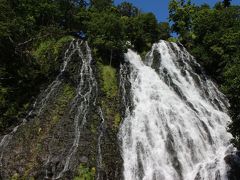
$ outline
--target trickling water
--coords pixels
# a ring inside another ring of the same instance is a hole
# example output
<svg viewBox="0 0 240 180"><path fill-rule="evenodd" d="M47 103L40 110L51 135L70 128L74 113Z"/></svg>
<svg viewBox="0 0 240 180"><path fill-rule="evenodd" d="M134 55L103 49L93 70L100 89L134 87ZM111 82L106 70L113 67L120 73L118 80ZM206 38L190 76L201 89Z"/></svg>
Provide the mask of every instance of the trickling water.
<svg viewBox="0 0 240 180"><path fill-rule="evenodd" d="M79 145L81 131L85 125L90 106L96 104L97 83L91 67L92 60L91 51L89 47L87 42L85 42L86 54L85 56L78 42L76 42L76 48L77 54L80 58L82 62L81 66L79 70L79 82L77 90L77 94L74 98L71 107L71 111L74 115L75 113L74 121L75 135L73 143L71 148L70 148L66 157L63 170L57 175L55 179L58 179L62 177L65 172L69 169L69 165L71 160L76 152Z"/></svg>
<svg viewBox="0 0 240 180"><path fill-rule="evenodd" d="M182 47L174 43L169 43L161 41L153 46L152 50L148 55L144 63L138 54L130 50L126 53L125 58L130 64L131 73L130 78L133 110L131 112L127 106L126 109L125 118L121 126L119 134L122 144L122 154L124 162L124 178L127 180L149 179L158 180L221 180L226 179L226 167L223 159L227 150L231 147L229 142L231 135L226 131L227 123L231 120L226 113L226 107L227 103L224 97L218 90L212 81L207 78L202 72L200 67L195 61L193 57Z"/></svg>
<svg viewBox="0 0 240 180"><path fill-rule="evenodd" d="M44 108L45 108L48 101L50 97L61 84L62 83L61 78L62 75L65 71L68 64L71 59L71 58L74 53L74 51L72 51L76 48L75 45L75 40L71 40L73 41L71 42L68 49L66 50L64 55L62 67L61 66L60 72L57 76L55 80L51 83L45 91L44 94L45 96L41 99L40 103L40 107L38 111L38 115L40 115Z"/></svg>
<svg viewBox="0 0 240 180"><path fill-rule="evenodd" d="M37 99L33 104L32 109L29 111L27 115L23 120L20 125L17 125L10 133L5 135L1 140L0 145L0 167L2 167L2 160L5 147L6 147L11 140L13 136L18 129L19 127L23 126L26 122L28 118L29 117L31 116L35 107L37 103Z"/></svg>
<svg viewBox="0 0 240 180"><path fill-rule="evenodd" d="M73 53L70 50L74 48L74 41L73 39L65 53L62 66L60 70L60 72L55 79L47 88L44 92L44 96L45 95L43 98L41 97L37 99L36 100L33 104L32 108L31 109L23 120L21 124L17 126L8 134L2 137L0 144L0 168L2 165L2 160L5 148L11 140L14 135L19 128L20 127L26 124L27 121L29 117L33 114L36 109L36 107L40 107L39 108L36 113L38 116L42 112L46 105L48 101L51 96L60 85L61 83L61 77L64 72L65 71L69 61L70 61L71 57Z"/></svg>
<svg viewBox="0 0 240 180"><path fill-rule="evenodd" d="M101 122L99 128L99 133L97 147L98 154L97 157L97 175L96 180L98 180L102 179L101 177L101 173L100 173L103 167L102 158L102 148L101 150L102 143L102 139L104 135L103 132L104 134L105 125L105 121L102 110L99 106L99 113L101 120Z"/></svg>

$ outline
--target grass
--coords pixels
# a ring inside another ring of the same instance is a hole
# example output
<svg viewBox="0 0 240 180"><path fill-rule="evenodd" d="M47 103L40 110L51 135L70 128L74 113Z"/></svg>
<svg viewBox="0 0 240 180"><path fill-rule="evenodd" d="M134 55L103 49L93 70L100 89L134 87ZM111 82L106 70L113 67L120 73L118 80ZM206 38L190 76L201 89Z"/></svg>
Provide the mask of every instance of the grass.
<svg viewBox="0 0 240 180"><path fill-rule="evenodd" d="M100 68L102 81L102 85L101 88L103 92L107 95L107 97L111 98L117 96L118 90L117 80L116 75L116 69L108 65L102 65L101 63Z"/></svg>
<svg viewBox="0 0 240 180"><path fill-rule="evenodd" d="M120 113L116 113L114 119L114 125L113 125L115 129L119 129L118 128L121 122L121 118Z"/></svg>

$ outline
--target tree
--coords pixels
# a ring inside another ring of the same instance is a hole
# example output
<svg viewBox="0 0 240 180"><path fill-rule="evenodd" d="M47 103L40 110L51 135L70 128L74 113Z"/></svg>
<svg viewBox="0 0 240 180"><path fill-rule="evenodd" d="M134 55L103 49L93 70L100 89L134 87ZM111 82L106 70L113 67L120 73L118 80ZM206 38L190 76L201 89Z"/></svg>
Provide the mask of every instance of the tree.
<svg viewBox="0 0 240 180"><path fill-rule="evenodd" d="M127 18L124 24L125 30L125 31L127 38L138 52L143 53L141 52L147 51L151 48L152 44L153 43L158 41L159 39L159 34L158 23L156 18L153 13L148 13L144 14L140 14L137 16L133 18Z"/></svg>
<svg viewBox="0 0 240 180"><path fill-rule="evenodd" d="M10 31L11 33L11 27L12 27L14 22L15 14L12 10L7 0L0 0L0 36L1 38L11 36Z"/></svg>
<svg viewBox="0 0 240 180"><path fill-rule="evenodd" d="M81 8L86 8L88 5L88 3L84 0L77 0L77 5Z"/></svg>
<svg viewBox="0 0 240 180"><path fill-rule="evenodd" d="M137 8L130 3L126 2L122 2L121 4L117 6L118 12L119 12L121 16L133 17L138 15L139 13L139 12L138 8Z"/></svg>
<svg viewBox="0 0 240 180"><path fill-rule="evenodd" d="M111 7L113 3L113 1L111 0L90 0L90 6L95 9L99 11L102 11L107 9Z"/></svg>
<svg viewBox="0 0 240 180"><path fill-rule="evenodd" d="M118 64L119 59L113 57L118 54L123 52L125 43L124 42L124 35L123 26L122 22L117 14L113 13L110 11L103 11L99 12L94 12L90 14L90 20L85 22L85 26L87 27L87 35L90 42L92 46L98 50L98 54L105 62L109 62L109 64L112 64L112 61L116 60L113 64Z"/></svg>
<svg viewBox="0 0 240 180"><path fill-rule="evenodd" d="M191 31L192 29L192 19L194 14L196 10L196 6L192 5L190 0L189 0L186 2L183 0L177 1L179 0L171 0L169 4L169 18L171 23L172 21L172 31L175 32L180 35L180 41L184 44L191 42L192 40L193 35Z"/></svg>
<svg viewBox="0 0 240 180"><path fill-rule="evenodd" d="M160 22L158 25L159 34L159 38L165 40L166 40L172 36L170 35L171 29L168 22Z"/></svg>
<svg viewBox="0 0 240 180"><path fill-rule="evenodd" d="M225 8L230 6L231 4L231 0L224 0L223 3L223 5Z"/></svg>

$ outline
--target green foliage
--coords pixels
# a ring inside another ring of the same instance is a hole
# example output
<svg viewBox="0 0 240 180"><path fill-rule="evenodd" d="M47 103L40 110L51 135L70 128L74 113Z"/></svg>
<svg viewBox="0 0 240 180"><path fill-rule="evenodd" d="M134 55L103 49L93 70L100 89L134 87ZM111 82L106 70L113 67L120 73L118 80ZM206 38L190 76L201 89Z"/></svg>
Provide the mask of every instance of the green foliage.
<svg viewBox="0 0 240 180"><path fill-rule="evenodd" d="M134 17L138 15L140 13L137 7L133 6L134 5L128 2L125 1L123 2L117 6L118 11L121 16Z"/></svg>
<svg viewBox="0 0 240 180"><path fill-rule="evenodd" d="M117 129L118 129L119 126L121 122L121 117L119 113L116 113L114 119L114 128Z"/></svg>
<svg viewBox="0 0 240 180"><path fill-rule="evenodd" d="M171 37L170 32L171 34L171 30L169 24L170 23L164 22L162 22L158 24L159 34L159 38L165 40L169 39Z"/></svg>
<svg viewBox="0 0 240 180"><path fill-rule="evenodd" d="M57 61L56 60L53 53L48 51L54 50L52 48L52 47L54 43L55 42L51 40L47 40L40 43L39 47L33 52L33 57L35 57L37 61L38 64L40 64L41 70L45 75L48 72L52 66L54 67L57 65L51 63L53 63ZM51 64L49 64L49 60L50 62Z"/></svg>
<svg viewBox="0 0 240 180"><path fill-rule="evenodd" d="M67 34L76 35L76 32L83 32L91 47L94 51L94 56L99 58L104 65L109 65L107 72L111 74L111 66L117 68L123 59L123 54L129 47L133 48L143 54L149 50L152 44L161 38L166 39L169 37L169 28L167 23L158 23L155 16L151 13L143 13L130 3L124 2L115 8L112 0L93 0L89 1L81 0L60 0L56 1L46 0L23 0L19 1L11 0L0 0L0 74L1 78L0 87L0 111L1 115L0 120L0 132L18 123L18 120L24 116L34 98L39 94L41 88L53 80L59 70L61 61L59 57L62 51L63 46L72 38ZM105 78L105 90L110 92L108 96L115 96L116 86L112 84Z"/></svg>
<svg viewBox="0 0 240 180"><path fill-rule="evenodd" d="M57 41L54 46L54 54L59 55L61 53L62 47L68 43L69 42L73 40L73 37L71 36L64 36L62 37L58 40Z"/></svg>
<svg viewBox="0 0 240 180"><path fill-rule="evenodd" d="M69 84L65 84L63 88L63 91L61 95L57 100L59 101L59 107L66 106L74 96L75 94L75 88ZM59 113L61 112L60 110Z"/></svg>
<svg viewBox="0 0 240 180"><path fill-rule="evenodd" d="M104 115L104 116L107 121L106 123L108 127L117 132L121 119L119 112L119 92L117 78L116 69L108 65L104 65L99 62L98 61L98 66L100 78L100 85L102 93L103 93L101 97L101 105Z"/></svg>
<svg viewBox="0 0 240 180"><path fill-rule="evenodd" d="M93 180L95 179L96 169L94 167L90 168L85 165L81 164L80 164L78 169L77 176L74 177L74 180Z"/></svg>
<svg viewBox="0 0 240 180"><path fill-rule="evenodd" d="M99 11L103 11L106 10L112 6L113 1L111 0L90 0L91 7Z"/></svg>
<svg viewBox="0 0 240 180"><path fill-rule="evenodd" d="M231 4L231 0L223 0L223 5L225 8L230 6Z"/></svg>
<svg viewBox="0 0 240 180"><path fill-rule="evenodd" d="M111 51L120 51L122 50L124 46L124 42L123 40L124 38L123 25L118 16L110 11L105 11L103 12L92 12L90 15L90 21L86 22L87 32L88 38L93 47L95 47L99 52L102 57L107 57L110 62L111 56L110 58Z"/></svg>
<svg viewBox="0 0 240 180"><path fill-rule="evenodd" d="M96 55L102 58L105 64L109 64L111 65L118 66L123 57L122 55L129 46L141 53L150 49L152 44L153 43L159 40L160 36L165 39L168 38L170 33L168 23L162 23L159 25L155 16L151 13L140 13L140 11L130 3L124 2L116 8L112 8L104 11L97 11L93 8L88 11L89 17L88 21L84 21L83 25L86 29L86 33L91 46L97 50Z"/></svg>
<svg viewBox="0 0 240 180"><path fill-rule="evenodd" d="M167 39L169 40L167 41L172 42L176 42L174 43L178 42L178 38L171 37Z"/></svg>
<svg viewBox="0 0 240 180"><path fill-rule="evenodd" d="M1 48L3 49L1 59L2 57L4 61L1 62L0 69L1 78L0 89L0 111L2 115L0 118L0 131L3 131L4 129L12 124L16 123L19 118L23 117L30 105L32 100L32 96L37 95L39 92L40 85L41 85L52 80L59 69L60 63L61 63L58 59L62 50L63 46L73 38L69 36L67 36L62 38L58 39L49 38L40 40L40 41L33 44L33 50L28 50L28 56L20 57L10 50L5 50L6 46ZM8 52L9 53L13 53L12 57Z"/></svg>
<svg viewBox="0 0 240 180"><path fill-rule="evenodd" d="M186 3L185 0L171 0L169 4L169 18L172 23L173 23L172 28L173 31L178 33L179 34L182 41L187 42L191 41L191 36L189 35L191 31L192 25L192 16L193 16L196 9L195 5L192 5L190 0L188 0Z"/></svg>
<svg viewBox="0 0 240 180"><path fill-rule="evenodd" d="M14 13L11 9L7 0L0 0L0 37L6 37L10 35L10 29L13 25L14 21L13 20L14 17Z"/></svg>
<svg viewBox="0 0 240 180"><path fill-rule="evenodd" d="M49 115L48 116L49 120L50 118L50 125L53 125L57 123L60 119L62 114L65 110L67 106L71 101L74 98L75 94L75 88L70 84L64 84L60 92L56 98L54 106L51 110Z"/></svg>
<svg viewBox="0 0 240 180"><path fill-rule="evenodd" d="M11 180L18 180L19 179L19 175L20 174L16 173L11 177Z"/></svg>
<svg viewBox="0 0 240 180"><path fill-rule="evenodd" d="M59 64L56 60L57 55L61 51L60 48L65 42L52 43L52 41L56 41L65 33L68 26L63 26L62 22L64 17L66 23L65 13L62 9L66 8L66 6L61 6L60 1L47 1L43 0L35 1L32 0L28 1L14 1L0 0L0 73L1 77L0 88L0 97L1 101L0 106L0 132L7 128L16 124L20 118L22 118L26 112L34 97L39 93L40 87L49 82L54 77L56 72L59 68ZM68 4L72 4L72 1L68 1ZM42 57L51 58L47 60ZM44 49L48 52L43 53ZM32 54L37 49L36 53ZM51 49L46 49L47 47Z"/></svg>
<svg viewBox="0 0 240 180"><path fill-rule="evenodd" d="M101 76L102 80L102 87L101 87L103 92L109 97L112 98L110 97L115 97L117 95L118 91L117 79L116 74L116 69L110 66L106 65L100 65Z"/></svg>
<svg viewBox="0 0 240 180"><path fill-rule="evenodd" d="M67 43L72 40L72 37L70 36L67 36L63 37L58 40L53 39L49 39L41 41L40 42L37 46L32 52L33 57L36 58L36 61L38 65L39 65L41 69L41 73L42 73L46 76L55 71L57 71L58 68L59 70L59 63L57 60L61 52L63 46Z"/></svg>
<svg viewBox="0 0 240 180"><path fill-rule="evenodd" d="M130 41L134 49L140 53L144 51L148 51L151 47L152 43L157 42L159 39L159 29L158 23L155 16L151 13L147 13L145 14L141 14L138 16L131 18L126 18L128 17L122 18L122 19L124 26L125 36L128 41Z"/></svg>

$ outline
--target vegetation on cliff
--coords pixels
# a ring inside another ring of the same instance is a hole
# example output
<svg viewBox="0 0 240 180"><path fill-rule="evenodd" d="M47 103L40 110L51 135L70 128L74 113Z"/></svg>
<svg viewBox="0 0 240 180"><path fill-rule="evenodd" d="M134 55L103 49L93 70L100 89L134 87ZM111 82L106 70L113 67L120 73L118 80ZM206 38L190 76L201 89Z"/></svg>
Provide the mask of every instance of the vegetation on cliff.
<svg viewBox="0 0 240 180"><path fill-rule="evenodd" d="M81 0L61 0L57 1L43 0L36 1L32 0L0 0L0 111L1 115L0 120L0 131L1 133L10 127L18 123L20 119L24 117L33 100L43 87L47 85L58 73L61 62L60 56L65 43L71 40L72 36L88 40L94 53L94 58L99 60L101 64L100 69L102 76L102 90L109 99L116 97L117 88L115 87L116 69L123 58L123 54L129 46L142 54L146 53L153 43L161 39L166 39L182 42L187 48L205 68L207 73L216 80L230 101L231 107L231 114L233 122L229 127L230 132L235 136L235 144L240 148L240 118L239 111L240 107L239 103L240 99L240 52L239 48L240 40L240 6L232 6L228 0L217 3L213 8L206 4L200 5L191 4L191 0L171 0L169 4L169 17L172 24L171 31L168 22L164 22L158 23L156 17L151 13L144 13L130 3L124 2L117 6L114 5L112 0L93 0L89 1ZM170 38L170 31L178 33L178 38ZM117 126L119 119L119 114L114 114L115 118L115 126ZM114 81L107 79L112 77ZM108 113L112 116L114 113Z"/></svg>
<svg viewBox="0 0 240 180"><path fill-rule="evenodd" d="M118 67L119 63L123 58L123 54L129 46L140 52L147 51L150 47L152 43L156 41L160 38L168 38L170 33L168 24L167 22L158 24L155 16L151 13L143 13L130 3L124 2L118 6L114 6L111 0L86 1L82 0L71 0L49 1L42 0L38 1L12 0L0 0L0 58L1 62L0 67L0 74L1 78L0 87L0 131L1 133L11 126L15 126L25 115L31 104L34 99L39 93L57 74L62 60L58 58L61 55L63 46L72 38L69 35L88 40L93 50L95 58L102 59L101 63L112 66Z"/></svg>

